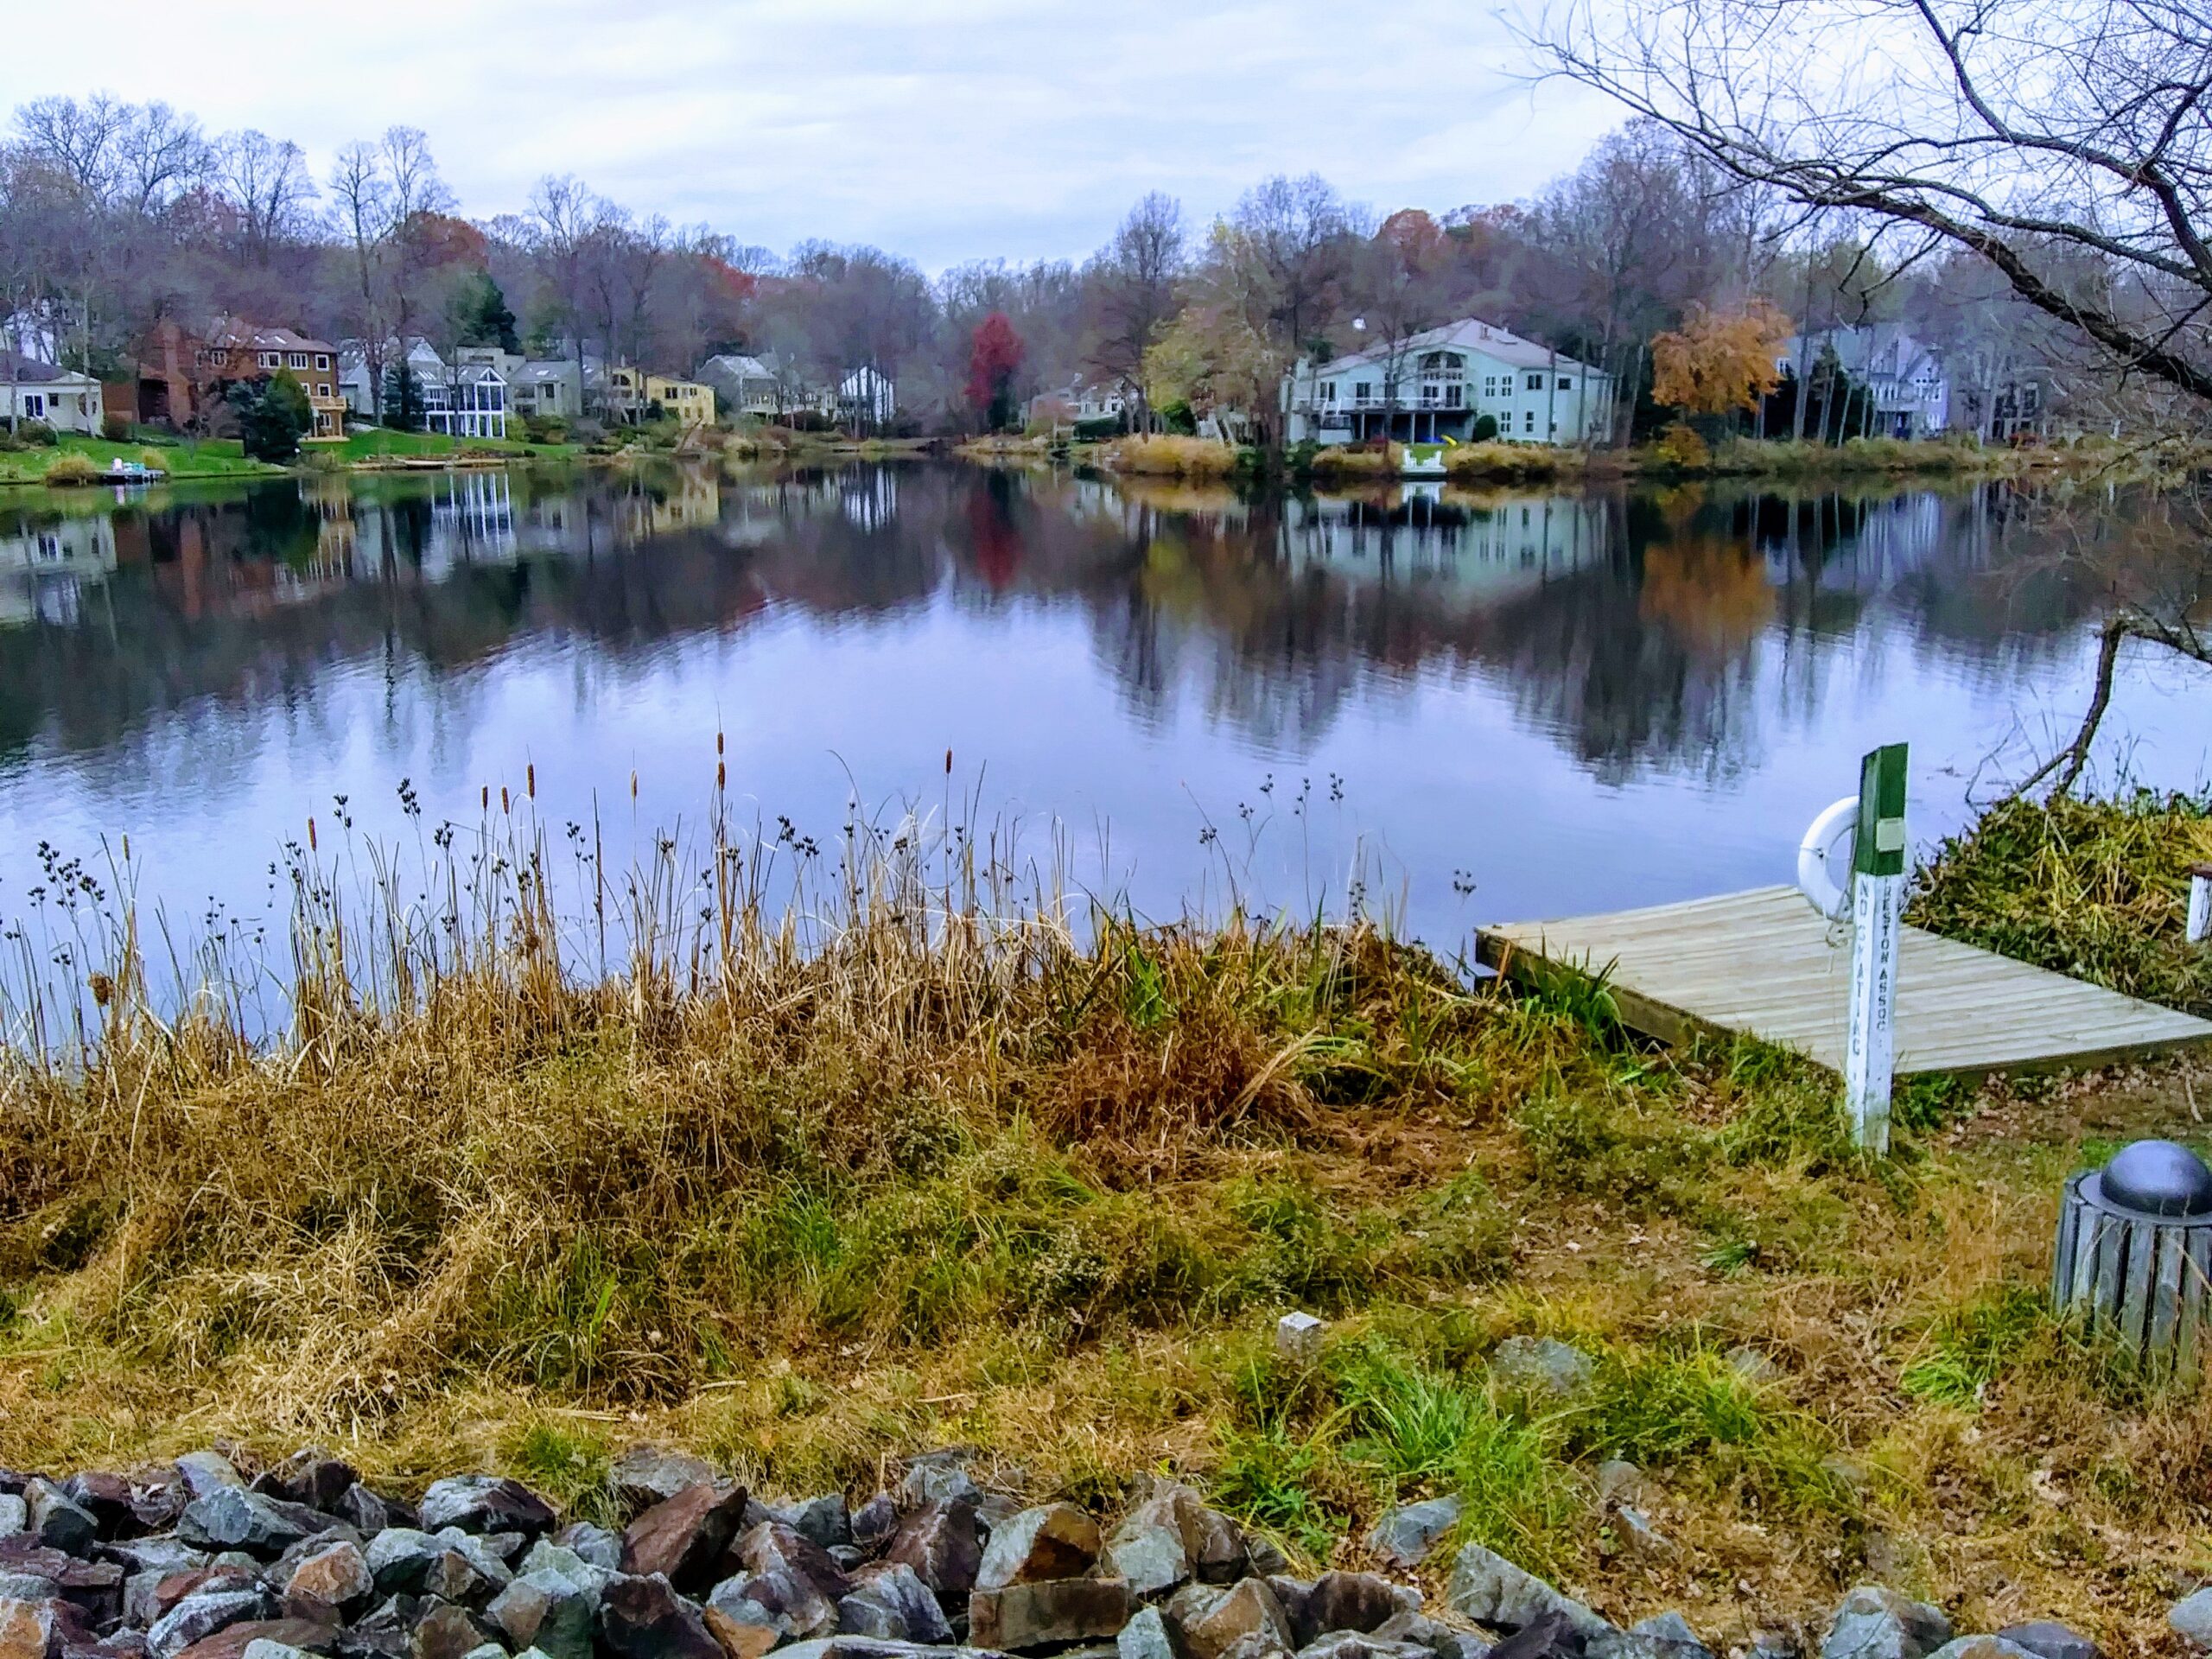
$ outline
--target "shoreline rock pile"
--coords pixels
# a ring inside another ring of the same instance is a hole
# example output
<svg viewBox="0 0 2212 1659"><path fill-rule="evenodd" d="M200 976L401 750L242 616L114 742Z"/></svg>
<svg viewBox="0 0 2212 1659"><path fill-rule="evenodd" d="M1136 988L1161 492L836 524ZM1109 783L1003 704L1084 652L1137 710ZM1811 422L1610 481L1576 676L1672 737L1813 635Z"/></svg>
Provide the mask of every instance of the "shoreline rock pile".
<svg viewBox="0 0 2212 1659"><path fill-rule="evenodd" d="M414 1503L371 1490L342 1459L306 1450L251 1478L213 1451L137 1476L91 1471L58 1480L0 1471L0 1659L984 1659L999 1653L1122 1659L1714 1659L1680 1613L1622 1629L1479 1544L1459 1552L1442 1608L1428 1610L1421 1590L1365 1572L1294 1578L1281 1554L1173 1481L1150 1481L1110 1527L1067 1502L1023 1508L977 1485L957 1452L915 1458L897 1486L852 1509L842 1493L772 1506L686 1454L642 1447L617 1460L612 1488L629 1522L620 1533L563 1517L518 1481L485 1474L439 1479ZM1872 1586L1853 1591L1839 1611L1821 1659L2098 1659L2094 1645L2056 1625L1955 1639L1941 1612ZM1456 1500L1435 1499L1391 1511L1369 1536L1370 1551L1398 1571L1430 1557L1460 1519Z"/></svg>

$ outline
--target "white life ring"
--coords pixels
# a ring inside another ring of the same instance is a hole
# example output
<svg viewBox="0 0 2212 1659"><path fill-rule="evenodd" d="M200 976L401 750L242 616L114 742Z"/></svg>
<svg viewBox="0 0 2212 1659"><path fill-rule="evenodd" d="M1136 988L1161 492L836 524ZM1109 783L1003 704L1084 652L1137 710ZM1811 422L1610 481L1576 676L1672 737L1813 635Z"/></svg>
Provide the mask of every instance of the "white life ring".
<svg viewBox="0 0 2212 1659"><path fill-rule="evenodd" d="M1815 818L1800 843L1797 862L1797 886L1818 912L1831 920L1842 920L1850 914L1851 902L1848 880L1840 882L1830 874L1830 859L1838 841L1855 833L1859 799L1854 795L1838 800ZM1842 868L1847 875L1851 855L1847 844Z"/></svg>

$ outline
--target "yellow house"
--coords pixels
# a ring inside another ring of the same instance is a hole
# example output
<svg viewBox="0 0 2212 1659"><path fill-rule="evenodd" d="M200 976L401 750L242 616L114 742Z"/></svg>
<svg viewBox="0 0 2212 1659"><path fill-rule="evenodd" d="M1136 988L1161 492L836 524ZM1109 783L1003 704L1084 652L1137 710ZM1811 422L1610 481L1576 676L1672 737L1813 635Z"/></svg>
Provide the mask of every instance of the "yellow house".
<svg viewBox="0 0 2212 1659"><path fill-rule="evenodd" d="M712 424L715 416L715 393L709 385L660 376L648 376L645 384L645 404L659 404L665 413L686 426Z"/></svg>

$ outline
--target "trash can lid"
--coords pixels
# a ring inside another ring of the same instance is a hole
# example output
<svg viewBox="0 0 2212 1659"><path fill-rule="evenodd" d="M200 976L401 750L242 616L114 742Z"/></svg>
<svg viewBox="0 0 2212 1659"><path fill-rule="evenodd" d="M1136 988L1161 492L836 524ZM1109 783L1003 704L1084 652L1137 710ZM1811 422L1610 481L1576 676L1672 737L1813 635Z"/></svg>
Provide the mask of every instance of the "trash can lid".
<svg viewBox="0 0 2212 1659"><path fill-rule="evenodd" d="M2135 1141L2116 1154L2101 1173L2101 1197L2113 1205L2149 1215L2188 1217L2212 1212L2212 1170L2192 1150L2171 1141L2153 1139Z"/></svg>

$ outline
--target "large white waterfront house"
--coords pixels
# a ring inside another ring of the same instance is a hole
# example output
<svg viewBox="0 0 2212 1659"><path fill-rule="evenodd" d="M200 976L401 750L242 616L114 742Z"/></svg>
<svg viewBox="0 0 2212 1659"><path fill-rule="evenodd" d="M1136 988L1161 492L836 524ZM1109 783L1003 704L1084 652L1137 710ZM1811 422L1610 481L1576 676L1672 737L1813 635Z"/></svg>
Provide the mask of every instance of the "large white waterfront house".
<svg viewBox="0 0 2212 1659"><path fill-rule="evenodd" d="M1543 444L1581 445L1606 442L1614 429L1614 376L1484 321L1471 317L1323 362L1300 361L1284 379L1281 396L1287 442L1343 444L1387 437L1403 442L1470 442L1484 416L1495 419L1499 439Z"/></svg>

